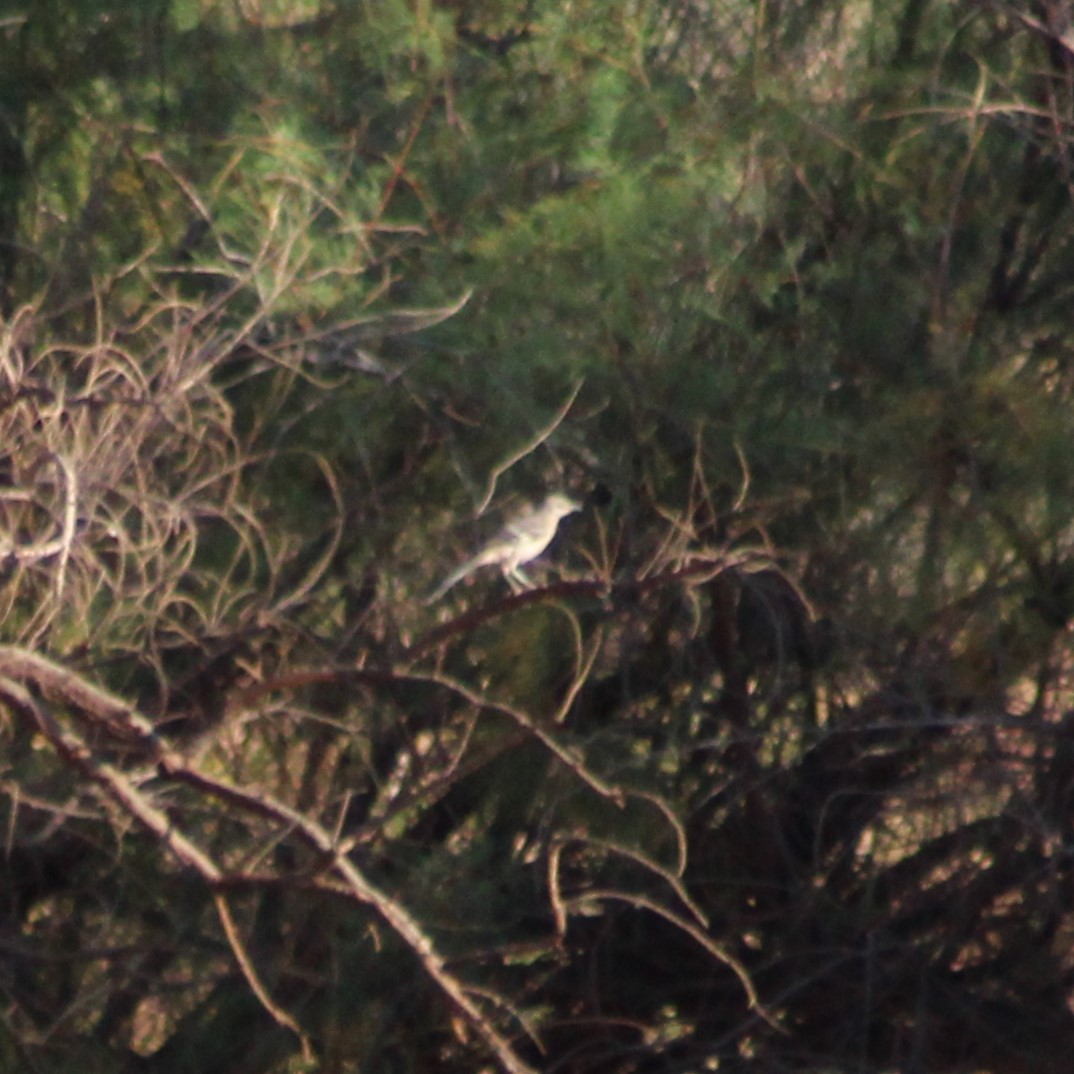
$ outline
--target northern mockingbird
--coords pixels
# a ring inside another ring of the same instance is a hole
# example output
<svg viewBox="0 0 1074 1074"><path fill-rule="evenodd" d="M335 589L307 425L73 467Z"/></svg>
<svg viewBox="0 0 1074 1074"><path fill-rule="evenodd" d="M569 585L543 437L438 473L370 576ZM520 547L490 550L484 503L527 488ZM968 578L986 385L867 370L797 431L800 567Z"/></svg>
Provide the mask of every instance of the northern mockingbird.
<svg viewBox="0 0 1074 1074"><path fill-rule="evenodd" d="M477 554L456 568L425 601L430 604L440 599L456 584L483 566L498 565L512 588L525 587L531 584L519 568L540 555L552 541L561 520L567 515L581 509L581 504L562 494L557 493L547 496L540 506L525 508L507 522L481 549Z"/></svg>

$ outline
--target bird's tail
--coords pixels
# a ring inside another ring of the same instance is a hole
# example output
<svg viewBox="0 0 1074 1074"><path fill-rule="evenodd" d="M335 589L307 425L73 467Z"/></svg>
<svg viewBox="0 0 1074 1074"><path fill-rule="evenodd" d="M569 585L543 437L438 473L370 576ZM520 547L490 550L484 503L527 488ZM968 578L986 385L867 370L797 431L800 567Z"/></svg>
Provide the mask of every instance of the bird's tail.
<svg viewBox="0 0 1074 1074"><path fill-rule="evenodd" d="M423 601L426 606L437 602L452 588L470 574L481 567L497 561L497 557L488 550L483 550L482 552L462 564L449 574Z"/></svg>
<svg viewBox="0 0 1074 1074"><path fill-rule="evenodd" d="M465 568L469 565L465 563L462 567L458 568L450 574L432 591L425 597L423 603L428 606L437 602L455 585L465 577L468 572Z"/></svg>

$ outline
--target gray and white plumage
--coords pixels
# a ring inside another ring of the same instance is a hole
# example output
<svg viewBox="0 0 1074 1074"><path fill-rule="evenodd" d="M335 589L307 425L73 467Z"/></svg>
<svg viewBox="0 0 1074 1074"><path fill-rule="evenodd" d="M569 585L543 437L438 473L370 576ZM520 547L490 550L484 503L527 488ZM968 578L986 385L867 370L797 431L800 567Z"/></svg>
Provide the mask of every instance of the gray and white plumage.
<svg viewBox="0 0 1074 1074"><path fill-rule="evenodd" d="M481 549L478 553L451 572L425 601L430 604L442 598L453 586L483 566L498 565L512 589L529 586L529 581L519 568L540 555L552 541L561 520L568 515L581 509L581 504L561 493L550 494L538 507L527 507L511 518Z"/></svg>

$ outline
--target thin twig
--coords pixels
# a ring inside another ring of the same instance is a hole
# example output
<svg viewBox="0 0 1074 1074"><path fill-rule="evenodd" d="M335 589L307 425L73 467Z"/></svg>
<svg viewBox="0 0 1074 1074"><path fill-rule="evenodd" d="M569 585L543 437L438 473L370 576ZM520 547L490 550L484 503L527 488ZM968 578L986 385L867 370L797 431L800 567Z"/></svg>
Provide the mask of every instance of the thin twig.
<svg viewBox="0 0 1074 1074"><path fill-rule="evenodd" d="M525 712L507 703L495 701L471 689L463 683L445 675L432 673L425 675L413 673L406 677L412 681L438 685L455 693L474 706L505 715L525 729L582 782L599 795L613 802L621 808L625 805L628 792L607 783L589 769L582 758L571 748L561 743L541 727Z"/></svg>
<svg viewBox="0 0 1074 1074"><path fill-rule="evenodd" d="M565 401L556 412L551 421L505 460L496 466L490 474L485 494L477 507L477 515L483 514L488 507L494 495L498 479L512 467L546 441L565 419L583 385L584 381L580 379L576 384Z"/></svg>
<svg viewBox="0 0 1074 1074"><path fill-rule="evenodd" d="M710 937L699 927L646 896L609 889L588 890L582 895L565 900L567 906L582 906L595 900L624 902L639 909L646 909L664 919L687 934L698 944L731 970L741 983L752 1009L771 1027L782 1033L786 1031L760 1001L748 972L741 962Z"/></svg>
<svg viewBox="0 0 1074 1074"><path fill-rule="evenodd" d="M55 578L55 594L58 602L62 597L67 567L73 543L77 521L78 501L78 486L76 473L69 459L64 454L56 454L55 459L64 477L64 506L61 537L62 541L62 548Z"/></svg>

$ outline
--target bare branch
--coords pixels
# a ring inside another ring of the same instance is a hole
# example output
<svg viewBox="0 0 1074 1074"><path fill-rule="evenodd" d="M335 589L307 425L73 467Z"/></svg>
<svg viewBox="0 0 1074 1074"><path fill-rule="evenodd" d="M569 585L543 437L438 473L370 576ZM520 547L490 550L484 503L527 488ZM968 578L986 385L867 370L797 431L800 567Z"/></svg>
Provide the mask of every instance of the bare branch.
<svg viewBox="0 0 1074 1074"><path fill-rule="evenodd" d="M748 972L740 961L693 923L674 913L664 906L645 896L616 890L606 889L587 891L581 895L564 900L565 906L583 908L594 900L624 902L639 909L645 909L663 918L688 935L700 946L729 968L739 980L747 996L751 1008L769 1025L782 1033L786 1031L760 1001Z"/></svg>
<svg viewBox="0 0 1074 1074"><path fill-rule="evenodd" d="M585 381L579 380L548 424L542 428L529 440L494 468L489 477L485 493L477 506L477 515L483 514L491 502L495 492L498 479L512 467L546 441L565 419Z"/></svg>
<svg viewBox="0 0 1074 1074"><path fill-rule="evenodd" d="M192 868L209 884L215 884L223 878L223 872L208 854L178 830L166 814L160 810L117 769L96 757L84 738L72 728L63 728L46 706L37 703L22 684L5 676L0 676L0 695L29 718L63 758L83 775L101 787L108 796L152 833L182 863ZM261 981L245 947L223 894L215 891L213 898L228 940L251 989L277 1023L293 1031L301 1042L304 1055L312 1059L312 1045L295 1020L274 1001ZM77 691L84 696L93 696L94 690Z"/></svg>
<svg viewBox="0 0 1074 1074"><path fill-rule="evenodd" d="M226 886L228 875L117 769L96 757L83 736L71 728L64 728L45 706L37 704L19 679L27 680L74 707L74 719L90 717L95 727L102 724L123 739L133 734L164 778L192 788L244 811L282 824L322 857L326 867L336 872L353 898L375 910L419 960L424 969L470 1023L509 1074L534 1074L509 1043L477 1006L460 980L448 970L432 939L401 904L372 884L341 850L325 827L265 792L250 790L204 774L164 744L155 734L149 721L126 703L44 657L9 646L0 647L0 694L46 736L61 757L81 774L101 787L117 804L149 830L181 862L193 868L213 889ZM306 1052L311 1047L293 1019L275 1003L259 980L225 903L214 895L230 943L253 991L275 1019L298 1034Z"/></svg>

